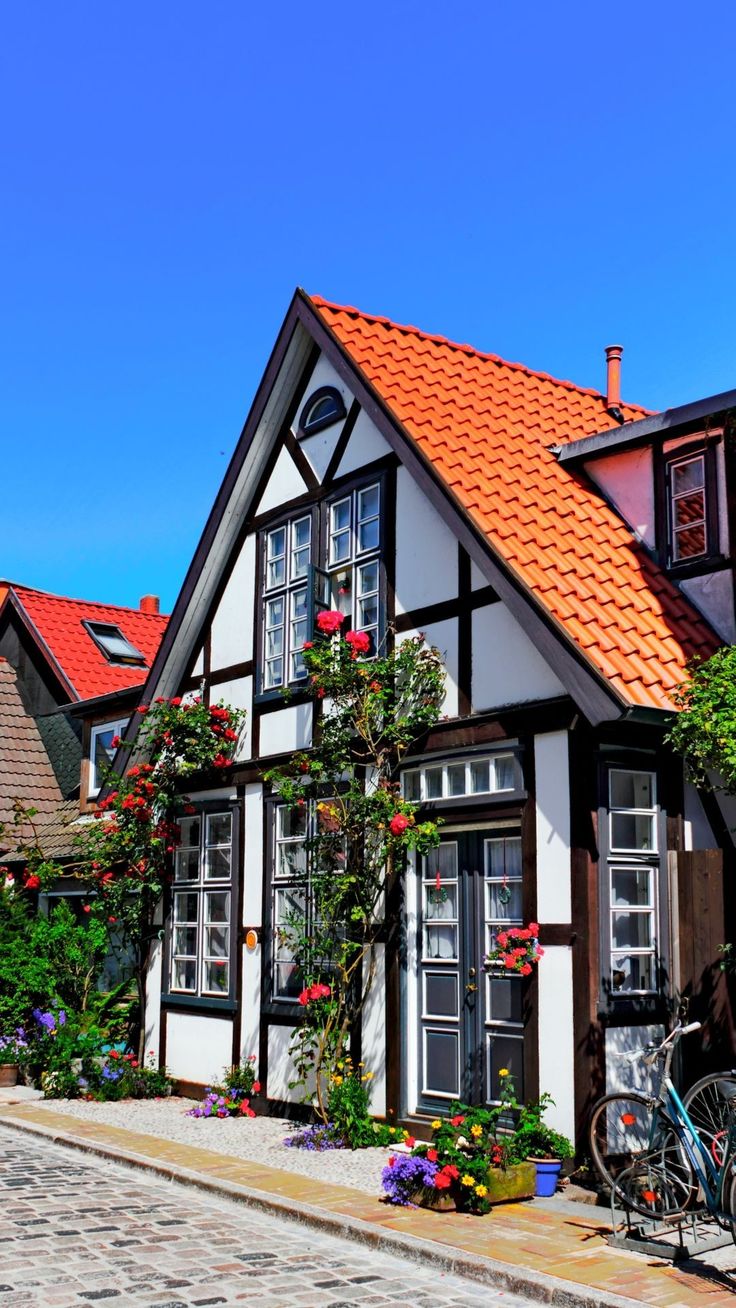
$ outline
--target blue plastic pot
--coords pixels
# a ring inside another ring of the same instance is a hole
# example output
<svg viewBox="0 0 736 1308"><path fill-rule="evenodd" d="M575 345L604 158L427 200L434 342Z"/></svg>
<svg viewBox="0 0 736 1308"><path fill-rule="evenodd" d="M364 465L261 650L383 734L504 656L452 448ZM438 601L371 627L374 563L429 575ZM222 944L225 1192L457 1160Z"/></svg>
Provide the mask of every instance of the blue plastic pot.
<svg viewBox="0 0 736 1308"><path fill-rule="evenodd" d="M529 1159L535 1163L536 1171L536 1197L549 1197L555 1194L558 1179L562 1164L561 1160L551 1160Z"/></svg>

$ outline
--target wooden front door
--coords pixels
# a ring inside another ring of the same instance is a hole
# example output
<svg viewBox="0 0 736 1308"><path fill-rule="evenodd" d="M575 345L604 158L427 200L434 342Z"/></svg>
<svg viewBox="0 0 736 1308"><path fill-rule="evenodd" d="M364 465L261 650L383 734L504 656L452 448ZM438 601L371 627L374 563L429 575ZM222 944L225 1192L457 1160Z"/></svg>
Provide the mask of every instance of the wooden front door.
<svg viewBox="0 0 736 1308"><path fill-rule="evenodd" d="M419 978L419 1111L440 1112L455 1098L474 1105L499 1099L499 1070L505 1068L513 1075L517 1094L523 1096L523 1044L522 981L520 976L486 972L482 963L500 928L522 924L522 873L521 840L518 826L510 825L443 834L440 846L423 859L420 874L417 953Z"/></svg>

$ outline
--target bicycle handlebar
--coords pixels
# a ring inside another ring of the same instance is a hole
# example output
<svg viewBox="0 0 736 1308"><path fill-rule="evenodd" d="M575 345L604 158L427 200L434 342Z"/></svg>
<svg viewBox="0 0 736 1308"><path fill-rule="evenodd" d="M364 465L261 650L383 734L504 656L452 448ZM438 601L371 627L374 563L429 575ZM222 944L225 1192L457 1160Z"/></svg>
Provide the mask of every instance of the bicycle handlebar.
<svg viewBox="0 0 736 1308"><path fill-rule="evenodd" d="M644 1047L615 1055L632 1063L641 1058L645 1059L648 1065L652 1065L656 1059L666 1053L669 1045L683 1036L701 1029L702 1023L696 1021L684 1026L677 1025L660 1045Z"/></svg>

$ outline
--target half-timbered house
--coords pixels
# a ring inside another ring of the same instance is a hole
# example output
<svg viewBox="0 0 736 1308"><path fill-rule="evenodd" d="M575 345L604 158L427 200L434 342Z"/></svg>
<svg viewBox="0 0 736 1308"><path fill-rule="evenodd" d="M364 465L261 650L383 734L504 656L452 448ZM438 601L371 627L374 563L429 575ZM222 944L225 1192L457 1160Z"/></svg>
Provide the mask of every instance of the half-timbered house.
<svg viewBox="0 0 736 1308"><path fill-rule="evenodd" d="M693 987L696 958L685 964L677 929L695 879L706 862L717 895L725 835L661 744L673 693L693 655L707 656L733 634L733 598L715 577L730 554L728 518L716 484L723 438L691 425L653 458L645 434L626 445L625 434L655 420L617 395L618 351L609 351L609 392L604 394L298 291L294 296L148 680L145 698L198 692L248 709L247 728L221 785L192 795L198 812L184 820L172 892L162 909L162 941L150 963L147 1011L148 1042L182 1084L204 1085L231 1061L256 1053L265 1097L278 1110L294 1100L288 1045L299 1017L297 976L279 927L293 902L308 898L308 871L293 853L301 837L261 778L265 768L311 743L314 711L301 656L318 590L379 642L421 631L444 653L447 675L444 715L403 769L403 793L443 820L441 847L432 862L409 867L388 904L373 1000L364 1016L361 1052L374 1073L373 1110L408 1121L435 1114L456 1097L480 1102L497 1098L499 1068L509 1068L526 1097L547 1090L556 1101L555 1124L573 1135L591 1099L623 1075L616 1055L668 1020L681 990ZM482 958L499 923L539 922L544 959L530 978L485 976ZM438 870L446 895L430 895Z"/></svg>

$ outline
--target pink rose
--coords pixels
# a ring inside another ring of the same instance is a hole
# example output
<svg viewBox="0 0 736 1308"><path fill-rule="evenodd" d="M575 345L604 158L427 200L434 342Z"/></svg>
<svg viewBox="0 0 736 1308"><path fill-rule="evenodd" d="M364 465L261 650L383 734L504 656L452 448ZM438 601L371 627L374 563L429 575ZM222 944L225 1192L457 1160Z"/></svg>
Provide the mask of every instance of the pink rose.
<svg viewBox="0 0 736 1308"><path fill-rule="evenodd" d="M351 647L354 654L364 653L368 653L370 649L370 638L367 633L360 631L348 631L345 636L345 640Z"/></svg>
<svg viewBox="0 0 736 1308"><path fill-rule="evenodd" d="M347 616L335 610L324 610L318 613L316 621L319 631L327 635L333 635L339 631Z"/></svg>
<svg viewBox="0 0 736 1308"><path fill-rule="evenodd" d="M389 829L394 836L400 836L409 827L409 820L402 814L396 814L391 820L389 824Z"/></svg>

